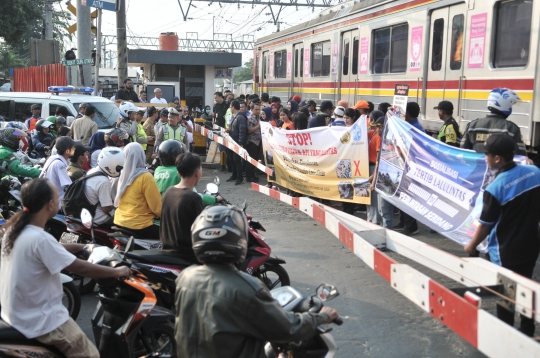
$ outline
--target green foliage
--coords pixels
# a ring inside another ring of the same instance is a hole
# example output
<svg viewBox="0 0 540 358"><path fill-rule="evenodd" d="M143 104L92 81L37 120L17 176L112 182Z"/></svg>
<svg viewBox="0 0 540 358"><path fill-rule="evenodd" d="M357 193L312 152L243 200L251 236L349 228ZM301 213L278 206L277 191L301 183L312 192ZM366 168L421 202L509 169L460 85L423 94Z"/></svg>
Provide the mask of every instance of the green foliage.
<svg viewBox="0 0 540 358"><path fill-rule="evenodd" d="M5 81L9 78L9 69L12 68L24 67L26 64L12 48L3 45L0 49L0 74L3 75Z"/></svg>
<svg viewBox="0 0 540 358"><path fill-rule="evenodd" d="M43 18L43 4L36 6L37 1L29 0L6 0L2 2L2 9L0 12L0 35L8 45L14 46L18 45L27 29L33 26Z"/></svg>
<svg viewBox="0 0 540 358"><path fill-rule="evenodd" d="M238 71L236 73L233 77L233 83L237 83L252 79L253 61L253 59L251 59L245 63L243 67Z"/></svg>

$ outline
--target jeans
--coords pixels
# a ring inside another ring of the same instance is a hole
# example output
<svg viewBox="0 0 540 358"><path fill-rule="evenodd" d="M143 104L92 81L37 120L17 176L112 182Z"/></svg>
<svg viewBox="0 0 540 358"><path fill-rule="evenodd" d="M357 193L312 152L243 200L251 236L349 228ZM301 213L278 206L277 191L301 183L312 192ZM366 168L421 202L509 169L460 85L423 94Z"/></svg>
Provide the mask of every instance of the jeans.
<svg viewBox="0 0 540 358"><path fill-rule="evenodd" d="M259 150L259 146L256 144L252 142L248 142L245 148L247 151L249 156L255 160L258 160ZM254 166L250 163L246 162L245 172L246 174L246 178L250 179L255 177L254 170L255 170L255 166Z"/></svg>
<svg viewBox="0 0 540 358"><path fill-rule="evenodd" d="M382 219L380 214L379 211L378 198L378 194L374 189L371 193L371 204L370 204L366 206L367 216L367 221L380 225L382 223ZM369 175L372 175L375 169L375 165L369 165Z"/></svg>
<svg viewBox="0 0 540 358"><path fill-rule="evenodd" d="M389 229L393 229L393 225L394 207L390 202L386 201L383 197L383 195L379 195L377 196L378 200L378 207L379 213L382 218L382 226L385 228Z"/></svg>
<svg viewBox="0 0 540 358"><path fill-rule="evenodd" d="M502 266L513 271L523 276L528 278L532 278L532 276L536 261L534 262L512 266ZM528 318L520 314L521 318L519 331L528 336L531 337L534 335L535 327L535 322L533 318ZM514 325L515 313L514 311L510 311L501 305L497 304L497 317L504 322L512 326Z"/></svg>

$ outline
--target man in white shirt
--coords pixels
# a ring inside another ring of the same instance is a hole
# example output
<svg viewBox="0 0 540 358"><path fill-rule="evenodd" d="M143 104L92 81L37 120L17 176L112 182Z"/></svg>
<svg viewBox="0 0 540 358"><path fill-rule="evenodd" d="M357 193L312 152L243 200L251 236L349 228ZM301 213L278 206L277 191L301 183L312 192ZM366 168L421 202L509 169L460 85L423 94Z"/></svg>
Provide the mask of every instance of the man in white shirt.
<svg viewBox="0 0 540 358"><path fill-rule="evenodd" d="M76 258L72 253L82 251L84 244L61 244L51 235L44 231L45 223L57 213L59 198L56 188L48 179L41 178L28 181L21 187L21 202L24 208L5 223L7 231L2 240L2 248L0 264L0 302L2 306L1 318L29 339L35 339L44 344L55 346L67 357L80 357L99 358L98 350L70 316L62 302L63 294L60 272L65 269L83 277L96 278L115 277L113 278L129 277L130 270L126 267L112 268L96 265ZM20 229L21 223L28 223Z"/></svg>
<svg viewBox="0 0 540 358"><path fill-rule="evenodd" d="M150 103L157 103L166 104L168 103L166 99L162 98L162 91L160 88L156 88L155 87L154 92L155 97L150 100Z"/></svg>
<svg viewBox="0 0 540 358"><path fill-rule="evenodd" d="M55 186L59 195L58 207L57 211L61 210L61 203L64 197L65 189L73 183L68 174L67 168L68 166L68 159L73 156L75 149L75 143L72 138L65 136L57 138L56 143L56 149L58 154L49 157L45 163L39 178L48 178Z"/></svg>
<svg viewBox="0 0 540 358"><path fill-rule="evenodd" d="M98 89L97 96L102 97L103 97L102 82L100 81L98 81ZM92 93L92 96L96 95L95 94L95 89Z"/></svg>

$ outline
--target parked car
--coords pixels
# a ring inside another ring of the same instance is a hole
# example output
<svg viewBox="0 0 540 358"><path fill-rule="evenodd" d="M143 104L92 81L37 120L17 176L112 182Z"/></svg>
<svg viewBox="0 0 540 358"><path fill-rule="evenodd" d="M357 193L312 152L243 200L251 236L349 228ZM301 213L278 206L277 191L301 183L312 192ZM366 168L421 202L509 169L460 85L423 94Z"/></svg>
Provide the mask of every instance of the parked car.
<svg viewBox="0 0 540 358"><path fill-rule="evenodd" d="M32 116L30 109L33 104L41 104L41 117L46 118L51 115L54 115L58 107L62 106L66 108L70 114L66 119L69 126L77 114L80 103L89 103L96 107L97 111L93 119L98 125L98 129L107 129L113 127L120 116L118 108L116 104L105 98L79 94L58 94L35 92L0 92L0 115L6 122L11 121L23 121Z"/></svg>

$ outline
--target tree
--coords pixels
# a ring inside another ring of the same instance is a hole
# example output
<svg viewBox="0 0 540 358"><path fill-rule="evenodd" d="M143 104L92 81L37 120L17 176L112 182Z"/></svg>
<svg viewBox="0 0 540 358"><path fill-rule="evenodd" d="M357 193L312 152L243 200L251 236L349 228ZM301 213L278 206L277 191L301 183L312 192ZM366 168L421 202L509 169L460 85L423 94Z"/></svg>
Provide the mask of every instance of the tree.
<svg viewBox="0 0 540 358"><path fill-rule="evenodd" d="M2 11L0 11L0 35L8 45L15 46L22 40L23 36L29 28L33 27L39 20L43 18L43 4L33 0L10 0L8 1L2 1Z"/></svg>
<svg viewBox="0 0 540 358"><path fill-rule="evenodd" d="M245 63L243 67L238 71L236 73L233 77L233 83L237 83L252 79L253 61L253 59L251 59Z"/></svg>
<svg viewBox="0 0 540 358"><path fill-rule="evenodd" d="M9 80L9 69L12 68L23 67L26 65L25 63L14 50L6 46L2 46L0 49L0 73L3 74L4 80Z"/></svg>

